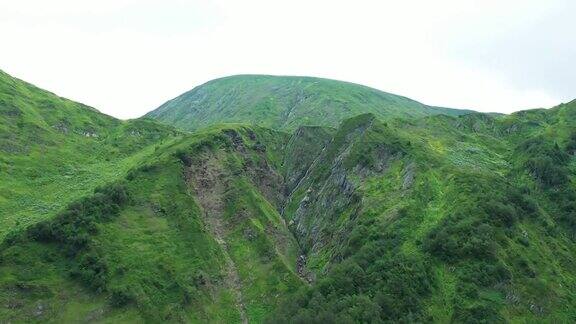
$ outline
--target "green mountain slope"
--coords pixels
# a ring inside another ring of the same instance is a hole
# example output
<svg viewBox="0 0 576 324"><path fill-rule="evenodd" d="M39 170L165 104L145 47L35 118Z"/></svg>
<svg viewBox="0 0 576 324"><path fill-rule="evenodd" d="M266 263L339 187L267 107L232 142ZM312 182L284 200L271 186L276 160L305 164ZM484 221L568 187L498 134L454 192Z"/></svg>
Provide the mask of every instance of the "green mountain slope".
<svg viewBox="0 0 576 324"><path fill-rule="evenodd" d="M19 233L13 233L2 247L0 270L0 301L12 307L0 310L0 319L14 321L126 321L259 322L274 309L280 298L293 292L304 283L296 273L297 244L277 210L282 197L282 176L276 172L281 162L279 153L286 135L267 130L232 126L186 137L176 143L161 147L147 164L134 169L119 183L96 190L94 195L73 204L53 219L42 222Z"/></svg>
<svg viewBox="0 0 576 324"><path fill-rule="evenodd" d="M1 94L3 111L22 111L1 115L2 148L2 212L0 219L5 224L0 251L0 322L223 322L230 323L455 322L574 322L576 318L576 278L574 259L576 246L576 100L548 110L529 110L505 116L475 113L456 116L438 114L391 117L366 113L322 126L304 126L296 119L277 130L255 125L222 124L191 133L179 133L148 120L121 122L8 77ZM39 109L42 96L68 112L57 119ZM270 126L271 119L257 117L249 121ZM53 126L65 118L67 132Z"/></svg>
<svg viewBox="0 0 576 324"><path fill-rule="evenodd" d="M267 317L271 322L414 321L543 321L564 322L574 320L573 257L576 247L573 240L574 152L576 138L571 117L576 105L546 111L548 122L532 128L537 111L496 118L479 114L459 117L436 116L410 123L380 122L372 115L362 115L346 121L337 130L302 127L291 135L254 127L226 126L199 133L160 148L148 163L129 172L120 189L101 189L92 198L71 206L54 220L42 223L10 238L4 245L0 270L3 302L15 306L1 316L14 320L85 320L94 318L110 321L262 321ZM564 162L549 170L534 161L550 156ZM517 133L526 131L543 138L536 144ZM308 146L309 158L291 159Z"/></svg>
<svg viewBox="0 0 576 324"><path fill-rule="evenodd" d="M573 256L576 251L573 222L576 217L575 149L576 145L576 101L550 110L526 111L503 117L495 117L479 114L458 117L436 116L407 123L394 121L384 124L362 116L346 122L341 129L353 129L357 137L337 136L321 153L287 208L285 215L292 215L297 235L307 256L308 269L316 279L315 284L286 299L285 304L270 318L272 322L416 322L572 322L576 318L574 286Z"/></svg>
<svg viewBox="0 0 576 324"><path fill-rule="evenodd" d="M100 113L94 109L57 96L20 80L11 77L0 71L0 198L0 239L13 227L24 227L55 213L72 201L89 193L98 185L106 183L120 176L133 166L154 152L154 145L168 140L179 133L169 127L149 121L138 120L123 122Z"/></svg>
<svg viewBox="0 0 576 324"><path fill-rule="evenodd" d="M364 113L372 113L380 118L409 117L419 117L438 114L461 115L470 111L427 106L413 100L352 83L309 77L290 77L255 75L239 75L214 80L206 83L169 101L146 116L185 130L193 130L224 122L252 123L277 129L294 129L301 125L316 125L337 127L342 120Z"/></svg>

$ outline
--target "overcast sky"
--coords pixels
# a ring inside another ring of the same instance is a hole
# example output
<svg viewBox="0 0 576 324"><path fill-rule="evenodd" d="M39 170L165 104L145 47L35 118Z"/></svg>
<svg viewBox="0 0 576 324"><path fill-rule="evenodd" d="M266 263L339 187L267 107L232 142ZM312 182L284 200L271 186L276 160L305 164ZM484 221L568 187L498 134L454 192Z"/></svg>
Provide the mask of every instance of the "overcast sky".
<svg viewBox="0 0 576 324"><path fill-rule="evenodd" d="M477 0L394 1L252 0L182 1L114 0L85 1L77 0L0 0L0 68L8 73L65 97L90 105L108 114L121 118L139 117L175 96L211 79L228 75L245 73L319 76L364 84L389 92L406 96L431 105L504 112L537 107L549 107L576 98L576 0Z"/></svg>

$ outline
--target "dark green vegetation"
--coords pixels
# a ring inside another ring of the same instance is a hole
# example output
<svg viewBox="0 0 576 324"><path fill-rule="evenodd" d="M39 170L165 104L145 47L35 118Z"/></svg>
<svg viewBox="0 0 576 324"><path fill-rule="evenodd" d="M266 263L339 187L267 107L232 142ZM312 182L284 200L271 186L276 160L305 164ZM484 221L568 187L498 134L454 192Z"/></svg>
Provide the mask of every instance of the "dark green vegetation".
<svg viewBox="0 0 576 324"><path fill-rule="evenodd" d="M469 111L427 106L413 100L356 84L326 79L306 77L288 77L257 75L239 75L214 80L197 87L166 103L146 116L175 126L185 130L195 130L211 125L226 122L254 124L279 129L293 130L302 125L316 125L337 127L344 119L365 113L372 113L379 118L389 119L395 117L420 117L438 114L459 115L469 113Z"/></svg>
<svg viewBox="0 0 576 324"><path fill-rule="evenodd" d="M302 104L298 111L318 111L309 127L303 119L256 115L242 120L285 129L280 131L254 125L230 124L213 125L188 135L148 120L121 122L5 76L1 110L23 112L2 114L2 208L3 240L0 250L0 321L72 322L79 321L126 322L291 322L302 323L391 322L574 322L576 318L576 241L576 101L547 110L533 110L502 116L474 113L458 116L428 114L419 109L380 110L371 114L334 115L316 99ZM246 112L251 110L229 106L233 102L269 96L249 94L253 83L257 94L266 78L245 76L213 81L234 83L232 98L221 95L229 90L204 88L202 98L223 98L218 107ZM334 92L316 94L323 98L363 98L352 85L317 79L301 79L328 83ZM98 137L70 131L64 133L52 125L62 118L68 121L67 130L92 128ZM294 88L273 78L268 88L284 94ZM218 122L218 114L200 120L192 129ZM42 99L54 102L52 114L41 109ZM51 208L31 208L39 201L53 204ZM258 112L275 111L275 106L268 106ZM19 92L9 92L11 81Z"/></svg>

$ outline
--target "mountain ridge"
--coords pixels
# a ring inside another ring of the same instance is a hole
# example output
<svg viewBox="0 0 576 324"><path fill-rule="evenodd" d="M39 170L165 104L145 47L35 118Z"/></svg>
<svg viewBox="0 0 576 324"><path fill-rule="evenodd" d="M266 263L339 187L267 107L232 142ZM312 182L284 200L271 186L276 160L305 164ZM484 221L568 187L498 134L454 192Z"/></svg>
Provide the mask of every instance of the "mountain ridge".
<svg viewBox="0 0 576 324"><path fill-rule="evenodd" d="M362 113L373 113L380 118L409 117L437 114L449 114L456 115L465 114L472 111L428 106L403 96L396 95L358 84L342 81L321 78L298 76L283 76L242 74L215 79L207 82L168 101L155 110L148 113L143 117L154 118L186 130L193 130L219 122L250 122L256 120L262 125L281 129L294 129L301 125L337 126L343 119Z"/></svg>

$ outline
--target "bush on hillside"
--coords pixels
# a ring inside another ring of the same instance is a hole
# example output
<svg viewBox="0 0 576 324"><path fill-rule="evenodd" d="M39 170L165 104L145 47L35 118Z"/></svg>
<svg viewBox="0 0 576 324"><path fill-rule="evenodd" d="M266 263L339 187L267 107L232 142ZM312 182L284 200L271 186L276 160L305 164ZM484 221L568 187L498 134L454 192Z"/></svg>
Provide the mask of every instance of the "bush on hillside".
<svg viewBox="0 0 576 324"><path fill-rule="evenodd" d="M183 164L184 166L189 167L192 165L192 160L189 155L185 150L179 150L174 153L174 154Z"/></svg>
<svg viewBox="0 0 576 324"><path fill-rule="evenodd" d="M70 275L96 291L102 291L106 289L107 275L108 268L104 259L90 244L91 236L97 233L98 223L109 221L118 215L121 209L130 199L125 186L121 184L117 184L106 187L97 188L92 196L72 204L52 220L41 222L29 228L26 235L33 240L59 244L68 257L74 262L70 270Z"/></svg>
<svg viewBox="0 0 576 324"><path fill-rule="evenodd" d="M567 153L561 150L557 143L553 143L540 136L529 139L521 143L518 147L519 151L526 154L531 158L546 157L550 158L554 164L564 164L570 159Z"/></svg>
<svg viewBox="0 0 576 324"><path fill-rule="evenodd" d="M568 154L576 155L576 132L575 132L571 134L571 135L566 146L566 150Z"/></svg>
<svg viewBox="0 0 576 324"><path fill-rule="evenodd" d="M526 166L532 176L536 178L540 183L546 187L554 187L566 184L569 180L567 171L561 166L555 163L553 158L545 156L547 157L539 157L533 158L527 161Z"/></svg>
<svg viewBox="0 0 576 324"><path fill-rule="evenodd" d="M348 258L336 265L312 287L302 288L299 293L282 304L268 321L276 323L379 323L387 321L414 322L422 318L422 302L432 291L431 268L426 261L418 257L405 255L401 250L403 240L402 234L384 231L370 219L357 225L352 236L353 247L348 248Z"/></svg>

